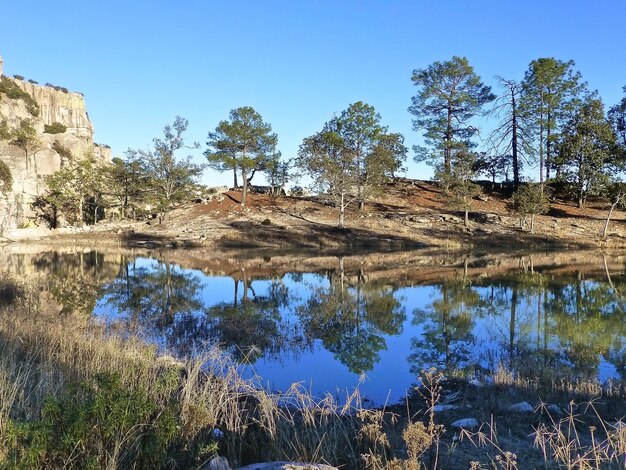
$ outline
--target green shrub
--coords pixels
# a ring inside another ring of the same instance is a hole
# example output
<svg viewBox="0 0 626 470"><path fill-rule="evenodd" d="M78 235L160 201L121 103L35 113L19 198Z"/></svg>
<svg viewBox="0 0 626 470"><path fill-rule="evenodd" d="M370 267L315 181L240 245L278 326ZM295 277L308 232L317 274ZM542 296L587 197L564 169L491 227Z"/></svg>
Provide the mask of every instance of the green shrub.
<svg viewBox="0 0 626 470"><path fill-rule="evenodd" d="M0 140L7 140L11 139L12 135L12 134L9 128L6 120L2 120L1 122L0 120Z"/></svg>
<svg viewBox="0 0 626 470"><path fill-rule="evenodd" d="M199 452L200 447L181 442L181 412L177 392L177 377L174 371L166 371L156 387L161 400L150 397L148 391L141 388L124 386L116 374L98 374L94 380L67 389L62 397L47 397L38 420L30 421L10 421L6 428L5 439L9 449L8 456L16 468L83 468L88 469L111 468L163 468L177 461L183 469L194 463L200 455L189 455L190 451ZM210 446L214 453L216 447Z"/></svg>
<svg viewBox="0 0 626 470"><path fill-rule="evenodd" d="M0 194L5 194L11 191L13 182L12 174L8 166L2 161L0 161Z"/></svg>
<svg viewBox="0 0 626 470"><path fill-rule="evenodd" d="M55 122L50 125L44 125L44 133L54 134L58 134L65 133L67 129L68 128L64 125L58 122Z"/></svg>
<svg viewBox="0 0 626 470"><path fill-rule="evenodd" d="M24 77L20 75L16 74L15 75L14 73L13 78L19 80L24 80Z"/></svg>
<svg viewBox="0 0 626 470"><path fill-rule="evenodd" d="M28 82L32 84L38 84L38 82L32 79L29 79Z"/></svg>

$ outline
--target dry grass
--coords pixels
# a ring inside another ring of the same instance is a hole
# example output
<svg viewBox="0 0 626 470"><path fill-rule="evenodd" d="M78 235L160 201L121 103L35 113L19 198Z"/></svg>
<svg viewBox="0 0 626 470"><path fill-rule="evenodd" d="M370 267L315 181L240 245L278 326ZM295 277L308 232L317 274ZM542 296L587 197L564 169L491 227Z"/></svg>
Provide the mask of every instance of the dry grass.
<svg viewBox="0 0 626 470"><path fill-rule="evenodd" d="M23 285L14 280L14 286L20 293L19 299L0 309L0 443L8 421L15 420L27 422L39 417L47 397L61 396L71 385L94 379L98 374L108 373L117 375L124 387L131 390L144 390L156 403L165 400L158 388L159 378L173 370L178 371L178 397L182 417L181 437L191 440L219 429L219 449L234 464L266 460L286 460L342 463L353 468L358 468L360 457L354 440L360 424L355 411L361 409L358 391L339 403L329 396L317 401L306 391L296 384L284 394L272 394L259 387L255 380L243 380L237 365L233 363L217 348L200 357L181 363L168 356L159 356L155 348L144 344L137 338L118 335L109 327L78 317L43 318L37 314L37 284ZM115 467L114 451L107 466ZM0 461L5 448L0 445Z"/></svg>

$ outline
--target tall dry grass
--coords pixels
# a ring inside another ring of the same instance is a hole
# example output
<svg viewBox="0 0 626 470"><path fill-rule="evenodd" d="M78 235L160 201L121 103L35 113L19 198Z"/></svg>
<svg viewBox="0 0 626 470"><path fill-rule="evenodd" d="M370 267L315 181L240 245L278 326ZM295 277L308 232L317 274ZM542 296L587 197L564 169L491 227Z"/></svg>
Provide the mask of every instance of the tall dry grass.
<svg viewBox="0 0 626 470"><path fill-rule="evenodd" d="M0 443L9 420L28 422L38 418L47 398L63 396L70 386L95 379L103 373L116 375L127 390L142 390L156 403L165 402L167 398L160 381L164 374L177 373L176 397L180 406L181 438L191 441L201 436L205 440L218 440L219 451L234 464L266 460L285 460L341 463L358 469L360 458L355 439L359 424L355 410L361 409L358 392L348 396L340 404L331 395L317 401L302 387L295 385L285 393L273 394L263 389L253 380L244 380L237 365L233 363L219 349L212 349L201 356L182 362L158 354L156 348L124 333L116 334L109 325L97 324L81 316L52 317L40 314L42 307L38 294L43 287L36 283L25 284L5 277L3 282L16 290L10 305L0 306ZM118 441L106 463L107 468L116 468L119 448L123 445ZM0 461L7 448L0 445Z"/></svg>

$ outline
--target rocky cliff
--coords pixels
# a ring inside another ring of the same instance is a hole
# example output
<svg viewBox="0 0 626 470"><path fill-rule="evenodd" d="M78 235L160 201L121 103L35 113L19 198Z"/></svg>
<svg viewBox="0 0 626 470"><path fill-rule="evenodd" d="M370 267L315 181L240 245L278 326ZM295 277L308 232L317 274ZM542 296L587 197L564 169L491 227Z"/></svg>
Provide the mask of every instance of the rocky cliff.
<svg viewBox="0 0 626 470"><path fill-rule="evenodd" d="M4 230L26 225L35 220L36 216L31 203L46 190L45 178L62 168L71 159L93 158L102 162L111 162L111 150L106 146L95 144L93 138L94 129L88 115L82 94L69 91L58 86L44 86L15 77L11 78L2 75L2 68L0 64L0 126L4 126L4 135L0 131L0 160L8 167L13 180L12 191L6 194L0 193L0 236ZM35 129L31 145L23 145L8 136L26 124Z"/></svg>

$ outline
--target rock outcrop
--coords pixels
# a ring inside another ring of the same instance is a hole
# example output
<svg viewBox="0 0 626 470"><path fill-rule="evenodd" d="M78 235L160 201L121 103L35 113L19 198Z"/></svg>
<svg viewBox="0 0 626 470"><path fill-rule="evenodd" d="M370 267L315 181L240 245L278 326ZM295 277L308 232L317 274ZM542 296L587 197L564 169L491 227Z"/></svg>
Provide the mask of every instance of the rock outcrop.
<svg viewBox="0 0 626 470"><path fill-rule="evenodd" d="M13 131L20 128L25 121L36 131L36 144L26 151L0 135L0 160L9 168L13 181L13 190L7 194L0 194L0 235L6 230L26 225L36 217L31 204L46 190L45 178L59 170L72 159L92 158L101 162L111 162L111 150L106 146L95 144L93 139L94 129L88 115L82 94L69 91L61 87L45 86L15 78L2 76L2 61L0 57L0 80L4 81L5 88L16 86L32 99L16 98L0 91L0 125L6 124L6 129ZM46 126L57 126L57 133L46 132ZM33 102L37 108L33 113Z"/></svg>

